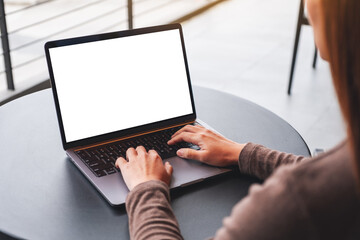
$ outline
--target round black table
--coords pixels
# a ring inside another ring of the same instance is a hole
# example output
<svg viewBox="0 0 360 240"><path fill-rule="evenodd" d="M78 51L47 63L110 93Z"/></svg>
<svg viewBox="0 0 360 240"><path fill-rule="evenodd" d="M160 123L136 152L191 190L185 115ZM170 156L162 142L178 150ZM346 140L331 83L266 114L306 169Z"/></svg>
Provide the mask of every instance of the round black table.
<svg viewBox="0 0 360 240"><path fill-rule="evenodd" d="M111 207L68 159L62 147L54 104L51 91L47 89L21 98L0 107L0 232L26 239L129 239L127 215L124 207ZM202 120L209 124L225 136L239 142L256 142L271 148L300 155L309 156L308 147L299 134L287 123L276 115L249 101L218 91L194 86L194 94L198 116ZM185 239L202 239L214 235L222 223L222 218L230 214L233 205L246 195L250 184L260 181L254 178L234 172L187 187L172 191L172 205Z"/></svg>

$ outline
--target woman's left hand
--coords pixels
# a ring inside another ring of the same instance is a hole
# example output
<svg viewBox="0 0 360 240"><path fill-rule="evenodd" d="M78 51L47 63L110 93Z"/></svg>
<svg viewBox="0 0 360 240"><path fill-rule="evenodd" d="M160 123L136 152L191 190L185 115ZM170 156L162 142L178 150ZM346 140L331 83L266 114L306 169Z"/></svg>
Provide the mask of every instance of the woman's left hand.
<svg viewBox="0 0 360 240"><path fill-rule="evenodd" d="M170 185L171 178L173 169L169 162L163 163L161 158L155 150L151 150L147 153L146 150L143 146L139 146L135 149L133 148L129 148L126 153L126 157L128 161L121 157L117 159L116 164L115 162L116 167L120 168L123 178L126 184L130 191L139 184L152 180L159 180L164 182L168 185Z"/></svg>

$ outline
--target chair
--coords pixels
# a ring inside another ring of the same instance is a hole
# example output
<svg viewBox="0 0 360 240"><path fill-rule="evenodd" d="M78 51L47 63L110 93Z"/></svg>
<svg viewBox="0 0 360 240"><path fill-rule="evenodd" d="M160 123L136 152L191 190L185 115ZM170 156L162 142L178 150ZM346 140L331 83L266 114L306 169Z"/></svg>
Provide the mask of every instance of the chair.
<svg viewBox="0 0 360 240"><path fill-rule="evenodd" d="M300 36L301 28L303 25L310 25L308 20L304 12L304 1L302 0L300 0L300 6L298 19L296 33L294 47L292 59L290 74L289 82L288 87L288 95L291 95L291 92L293 77L295 66L299 41ZM316 66L318 52L316 47L315 45L315 50L313 62L313 68L317 67Z"/></svg>

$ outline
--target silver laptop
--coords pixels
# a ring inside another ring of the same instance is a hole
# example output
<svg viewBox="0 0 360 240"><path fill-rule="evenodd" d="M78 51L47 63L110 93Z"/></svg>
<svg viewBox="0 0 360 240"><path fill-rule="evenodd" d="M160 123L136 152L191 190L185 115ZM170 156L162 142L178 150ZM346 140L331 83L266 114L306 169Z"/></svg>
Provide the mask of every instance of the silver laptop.
<svg viewBox="0 0 360 240"><path fill-rule="evenodd" d="M174 168L171 188L182 187L228 171L229 170L213 167L193 161L176 157L176 150L183 147L196 147L184 142L170 147L166 143L174 132L188 124L198 124L187 62L181 24L168 25L52 41L45 44L45 50L63 145L64 149L71 160L112 206L125 203L128 190L119 171L114 165L117 158L126 155L127 148L142 145L148 150L155 149L164 161L169 161Z"/></svg>

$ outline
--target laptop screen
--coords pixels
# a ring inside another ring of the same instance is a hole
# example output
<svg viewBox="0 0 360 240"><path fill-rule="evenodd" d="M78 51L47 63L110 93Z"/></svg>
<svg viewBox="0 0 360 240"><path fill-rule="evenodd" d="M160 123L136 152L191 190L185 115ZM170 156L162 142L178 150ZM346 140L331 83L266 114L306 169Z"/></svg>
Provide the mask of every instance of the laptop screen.
<svg viewBox="0 0 360 240"><path fill-rule="evenodd" d="M180 33L179 29L168 30L88 42L49 48L49 53L53 76L53 80L56 84L56 89L66 143L114 132L178 117L193 114L192 102Z"/></svg>

